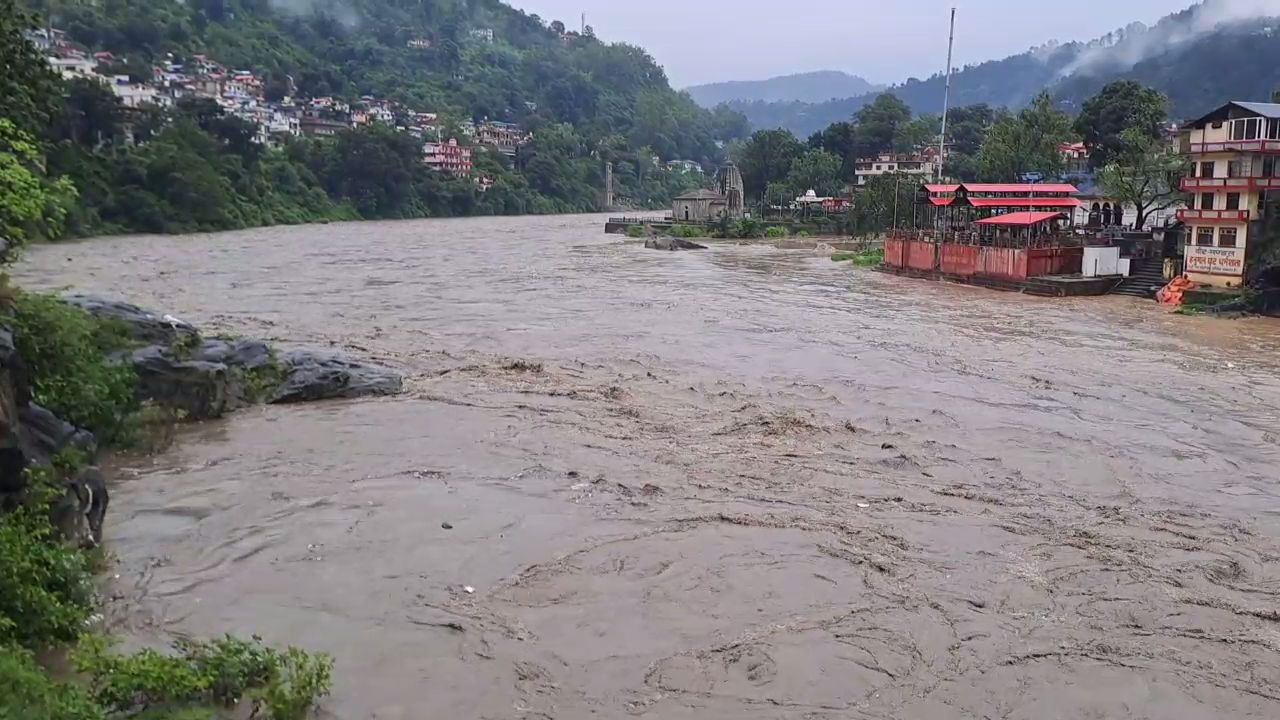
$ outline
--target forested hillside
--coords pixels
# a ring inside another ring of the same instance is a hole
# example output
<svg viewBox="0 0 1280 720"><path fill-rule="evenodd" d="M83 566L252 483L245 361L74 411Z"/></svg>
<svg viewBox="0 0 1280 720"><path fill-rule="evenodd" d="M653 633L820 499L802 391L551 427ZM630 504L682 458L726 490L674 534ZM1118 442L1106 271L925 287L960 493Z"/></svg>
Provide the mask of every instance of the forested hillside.
<svg viewBox="0 0 1280 720"><path fill-rule="evenodd" d="M687 92L702 106L712 108L722 103L741 102L813 102L818 103L837 98L846 98L865 94L883 88L858 76L838 71L818 71L780 76L758 81L732 81L704 84L687 88Z"/></svg>
<svg viewBox="0 0 1280 720"><path fill-rule="evenodd" d="M701 180L698 175L671 171L655 161L681 159L711 165L723 159L723 145L746 134L745 118L728 110L706 111L670 87L661 68L640 48L603 42L491 0L95 0L1 0L10 50L25 61L8 67L33 83L58 83L63 101L43 119L19 116L15 105L2 112L45 144L49 177L65 177L79 189L78 202L67 211L67 230L76 234L125 231L178 232L350 218L395 218L479 214L575 212L600 210L605 165L614 162L617 196L639 207L657 207ZM23 31L48 24L61 30L86 53L110 52L97 71L149 83L157 66L191 62L197 55L262 79L266 99L331 97L352 102L366 95L418 113L434 113L450 135L463 123L491 120L515 123L530 137L513 159L476 143L474 175L462 178L425 167L421 141L385 125L356 126L330 137L298 137L276 148L254 143L255 127L223 112L213 100L182 98L172 108L126 108L104 83L89 79L60 82L41 69L34 49L21 49Z"/></svg>
<svg viewBox="0 0 1280 720"><path fill-rule="evenodd" d="M1048 88L1063 109L1073 111L1105 85L1116 80L1133 79L1168 94L1173 119L1193 117L1232 99L1267 100L1280 84L1280 17L1252 17L1242 13L1255 11L1259 5L1222 0L1208 0L1165 18L1151 28L1137 24L1087 43L1049 44L1014 56L961 68L952 78L952 105L986 104L1015 109L1025 106L1039 93ZM804 136L850 116L877 96L872 93L820 103L729 103L729 107L743 112L756 128L784 127ZM889 89L919 114L941 112L944 80L940 73L925 80L912 78ZM1273 14L1280 15L1280 3Z"/></svg>

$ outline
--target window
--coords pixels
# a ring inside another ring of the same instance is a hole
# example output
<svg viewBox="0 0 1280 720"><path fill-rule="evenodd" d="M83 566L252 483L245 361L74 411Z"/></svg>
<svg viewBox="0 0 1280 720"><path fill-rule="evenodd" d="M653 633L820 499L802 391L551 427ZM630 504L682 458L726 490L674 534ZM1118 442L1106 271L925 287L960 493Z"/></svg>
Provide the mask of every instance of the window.
<svg viewBox="0 0 1280 720"><path fill-rule="evenodd" d="M1245 121L1246 130L1245 135L1245 140L1254 140L1259 138L1261 121L1257 118L1253 118Z"/></svg>
<svg viewBox="0 0 1280 720"><path fill-rule="evenodd" d="M1228 228L1224 227L1219 230L1219 247L1226 248L1233 248L1237 247L1237 236L1238 230L1235 228Z"/></svg>
<svg viewBox="0 0 1280 720"><path fill-rule="evenodd" d="M1202 178L1210 179L1214 178L1216 163L1211 161L1200 162L1200 170L1199 177Z"/></svg>
<svg viewBox="0 0 1280 720"><path fill-rule="evenodd" d="M1230 133L1232 140L1243 140L1245 131L1244 121L1237 120L1232 123Z"/></svg>
<svg viewBox="0 0 1280 720"><path fill-rule="evenodd" d="M1214 193L1202 193L1200 209L1205 210L1210 210L1214 209Z"/></svg>
<svg viewBox="0 0 1280 720"><path fill-rule="evenodd" d="M1269 119L1267 122L1267 138L1273 140L1280 139L1280 119Z"/></svg>
<svg viewBox="0 0 1280 720"><path fill-rule="evenodd" d="M1276 167L1275 160L1273 156L1268 156L1263 159L1262 173L1261 177L1269 178L1271 177L1275 177Z"/></svg>
<svg viewBox="0 0 1280 720"><path fill-rule="evenodd" d="M1244 177L1244 169L1243 162L1238 160L1228 161L1227 172L1227 178L1237 178Z"/></svg>
<svg viewBox="0 0 1280 720"><path fill-rule="evenodd" d="M1228 193L1226 197L1226 210L1239 210L1241 205L1241 193Z"/></svg>
<svg viewBox="0 0 1280 720"><path fill-rule="evenodd" d="M1211 227L1201 227L1197 229L1196 238L1196 246L1212 246L1214 241L1214 229Z"/></svg>

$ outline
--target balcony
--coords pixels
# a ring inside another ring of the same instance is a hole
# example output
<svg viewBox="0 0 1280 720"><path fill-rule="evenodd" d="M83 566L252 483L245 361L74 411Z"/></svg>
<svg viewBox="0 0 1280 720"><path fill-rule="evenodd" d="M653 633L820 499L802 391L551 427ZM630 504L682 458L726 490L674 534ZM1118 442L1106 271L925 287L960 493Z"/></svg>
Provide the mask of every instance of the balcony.
<svg viewBox="0 0 1280 720"><path fill-rule="evenodd" d="M1251 215L1250 210L1212 210L1190 209L1181 209L1177 211L1177 219L1184 222L1219 223L1246 223L1250 221Z"/></svg>
<svg viewBox="0 0 1280 720"><path fill-rule="evenodd" d="M1181 189L1188 192L1222 190L1239 190L1243 191L1252 190L1280 189L1280 177L1256 177L1212 178L1185 177L1181 183Z"/></svg>
<svg viewBox="0 0 1280 720"><path fill-rule="evenodd" d="M1271 140L1259 139L1257 140L1229 140L1212 142L1192 143L1190 147L1190 153L1196 154L1234 152L1280 154L1280 140Z"/></svg>

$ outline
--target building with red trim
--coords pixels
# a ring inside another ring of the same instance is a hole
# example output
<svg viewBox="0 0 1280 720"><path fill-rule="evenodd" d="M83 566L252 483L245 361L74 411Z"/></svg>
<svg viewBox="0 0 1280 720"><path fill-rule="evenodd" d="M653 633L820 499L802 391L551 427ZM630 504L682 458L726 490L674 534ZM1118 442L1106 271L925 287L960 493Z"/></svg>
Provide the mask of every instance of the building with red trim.
<svg viewBox="0 0 1280 720"><path fill-rule="evenodd" d="M423 162L434 170L449 173L457 177L469 177L473 170L473 152L471 147L459 144L456 138L452 138L445 142L426 142L423 147L424 157Z"/></svg>
<svg viewBox="0 0 1280 720"><path fill-rule="evenodd" d="M1280 104L1241 102L1231 102L1191 123L1189 143L1185 148L1193 163L1193 173L1182 180L1182 189L1188 193L1187 208L1178 211L1178 217L1189 229L1184 257L1184 272L1192 281L1202 285L1238 287L1244 284L1251 234L1258 233L1269 193L1280 196Z"/></svg>

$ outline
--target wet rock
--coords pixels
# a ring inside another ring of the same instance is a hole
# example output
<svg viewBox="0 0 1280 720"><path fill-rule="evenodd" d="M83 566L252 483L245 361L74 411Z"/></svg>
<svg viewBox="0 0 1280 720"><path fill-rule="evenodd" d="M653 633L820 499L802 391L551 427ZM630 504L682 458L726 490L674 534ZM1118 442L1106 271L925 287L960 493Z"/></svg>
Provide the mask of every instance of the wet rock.
<svg viewBox="0 0 1280 720"><path fill-rule="evenodd" d="M269 345L261 340L230 340L215 339L204 341L192 354L192 360L214 363L251 370L256 370L271 367L275 362L274 355Z"/></svg>
<svg viewBox="0 0 1280 720"><path fill-rule="evenodd" d="M27 462L38 465L47 465L60 452L69 448L76 448L91 456L96 452L96 440L92 433L77 427L63 420L50 411L38 405L31 404L19 411L19 446Z"/></svg>
<svg viewBox="0 0 1280 720"><path fill-rule="evenodd" d="M63 297L65 301L86 311L99 319L116 321L126 328L130 337L140 342L158 344L171 345L182 338L198 336L197 329L187 323L167 315L161 316L131 304L102 298L90 295L72 294Z"/></svg>
<svg viewBox="0 0 1280 720"><path fill-rule="evenodd" d="M284 381L271 399L272 403L283 403L395 395L403 390L403 378L399 373L387 368L365 364L343 355L310 350L296 350L286 353L280 360L284 374Z"/></svg>
<svg viewBox="0 0 1280 720"><path fill-rule="evenodd" d="M139 378L139 395L160 405L182 411L192 420L218 418L236 406L230 387L230 374L227 364L197 360L186 360L176 357L169 347L151 346L136 351L130 355L130 361Z"/></svg>
<svg viewBox="0 0 1280 720"><path fill-rule="evenodd" d="M645 247L651 249L668 251L683 250L696 250L707 249L706 246L680 238L670 237L665 237L651 238L645 241Z"/></svg>
<svg viewBox="0 0 1280 720"><path fill-rule="evenodd" d="M16 348L12 331L5 327L0 327L0 494L19 492L25 485L26 456L19 446L20 409L30 402L30 392L26 382L23 364Z"/></svg>

